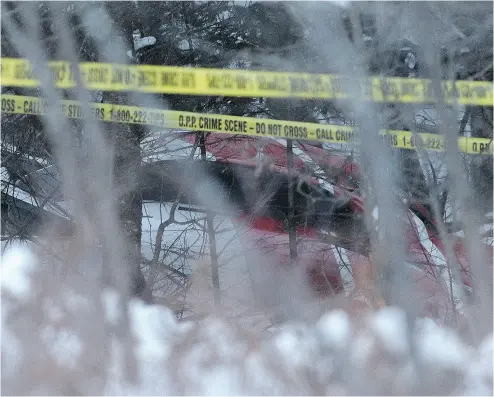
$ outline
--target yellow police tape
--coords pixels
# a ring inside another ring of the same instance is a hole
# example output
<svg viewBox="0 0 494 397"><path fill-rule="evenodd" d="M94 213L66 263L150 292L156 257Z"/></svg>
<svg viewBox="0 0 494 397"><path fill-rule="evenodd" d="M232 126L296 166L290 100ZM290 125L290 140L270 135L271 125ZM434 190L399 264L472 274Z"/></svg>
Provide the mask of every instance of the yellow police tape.
<svg viewBox="0 0 494 397"><path fill-rule="evenodd" d="M330 143L345 144L357 143L357 129L345 126L266 119L175 111L102 103L89 103L86 110L81 102L68 100L62 100L60 109L62 114L69 118L79 119L84 118L89 110L90 116L99 121L147 125L166 128L234 134L257 137L270 137L290 139L318 141ZM424 150L445 151L445 143L443 137L435 134L425 133L414 134L408 131L383 130L379 133L390 142L392 147L404 149L414 149L420 145ZM47 103L45 99L37 97L10 95L2 94L1 99L1 109L2 113L35 115L40 116L47 113ZM491 139L459 137L458 142L459 151L469 154L493 154Z"/></svg>
<svg viewBox="0 0 494 397"><path fill-rule="evenodd" d="M109 91L137 91L142 93L250 97L262 97L281 98L285 97L314 98L332 100L356 97L377 102L423 103L435 103L436 99L431 80L425 79L368 77L362 80L330 74L315 74L284 72L251 71L235 69L217 69L143 65L123 65L99 63L79 63L80 80L87 89ZM469 81L441 81L445 103L459 103L465 105L493 106L493 86L491 82ZM39 81L35 78L31 63L27 59L13 58L1 58L1 85L5 87L18 87L33 88L39 86ZM69 89L77 86L75 79L75 65L65 61L55 61L49 63L56 88Z"/></svg>

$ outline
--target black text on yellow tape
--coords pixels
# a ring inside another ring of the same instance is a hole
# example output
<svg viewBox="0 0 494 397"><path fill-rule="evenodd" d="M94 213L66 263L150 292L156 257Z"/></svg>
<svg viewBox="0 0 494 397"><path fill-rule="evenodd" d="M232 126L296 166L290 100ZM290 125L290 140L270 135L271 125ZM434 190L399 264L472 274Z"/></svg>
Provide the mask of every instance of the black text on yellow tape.
<svg viewBox="0 0 494 397"><path fill-rule="evenodd" d="M325 99L329 100L355 98L380 102L419 103L434 103L436 99L431 81L426 79L392 78L372 77L360 80L329 74L317 74L217 69L143 65L123 65L99 63L81 63L77 66L83 85L90 90L117 91L136 91L146 93L250 97L268 97L277 98L288 97ZM493 106L493 85L489 82L467 81L442 81L442 92L447 103L457 102L466 105ZM7 87L21 87L32 88L40 86L34 74L31 63L27 59L11 58L1 58L1 85ZM55 86L62 89L76 88L77 84L75 79L76 65L63 61L55 61L49 63Z"/></svg>
<svg viewBox="0 0 494 397"><path fill-rule="evenodd" d="M164 110L132 106L95 103L89 103L86 109L80 102L66 100L61 102L61 113L67 117L78 119L86 118L88 109L92 118L100 121L147 125L166 128L234 134L257 137L268 137L317 141L340 144L347 144L358 143L356 130L352 127L344 126L242 117ZM408 131L385 130L380 133L389 143L392 147L404 149L415 149L419 146L426 150L441 151L445 150L443 137L435 134L420 133L415 135ZM1 113L25 114L42 116L47 113L47 103L45 99L31 96L1 95ZM469 154L493 154L491 140L483 138L460 138L458 142L459 150Z"/></svg>
<svg viewBox="0 0 494 397"><path fill-rule="evenodd" d="M441 152L445 151L445 141L443 136L437 134L425 133L420 133L414 134L410 131L388 130L384 130L379 133L392 147L403 149L416 149L420 148L429 151L436 151ZM493 143L491 139L484 138L464 137L458 137L458 147L459 151L468 154L480 154L493 155Z"/></svg>

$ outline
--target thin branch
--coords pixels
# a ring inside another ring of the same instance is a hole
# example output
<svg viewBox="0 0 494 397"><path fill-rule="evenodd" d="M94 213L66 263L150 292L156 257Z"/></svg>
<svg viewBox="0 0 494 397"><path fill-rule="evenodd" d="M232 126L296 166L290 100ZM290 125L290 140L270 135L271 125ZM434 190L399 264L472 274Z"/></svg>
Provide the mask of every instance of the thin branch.
<svg viewBox="0 0 494 397"><path fill-rule="evenodd" d="M164 230L169 226L175 222L175 213L179 204L179 199L183 192L184 184L180 184L179 193L178 191L177 196L170 210L169 216L167 220L159 225L155 239L155 246L153 254L153 258L151 262L151 272L149 284L152 285L157 273L158 263L161 250ZM196 139L188 159L192 160L195 154L197 148L199 144L199 140Z"/></svg>

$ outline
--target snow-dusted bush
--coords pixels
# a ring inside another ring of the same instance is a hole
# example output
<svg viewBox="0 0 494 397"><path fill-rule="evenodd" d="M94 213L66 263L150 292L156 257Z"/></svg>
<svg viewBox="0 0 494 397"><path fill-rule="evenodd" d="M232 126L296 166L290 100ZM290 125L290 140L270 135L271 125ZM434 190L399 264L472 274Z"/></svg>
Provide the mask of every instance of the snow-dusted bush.
<svg viewBox="0 0 494 397"><path fill-rule="evenodd" d="M253 394L268 395L399 394L492 395L493 342L491 334L478 346L468 345L454 330L437 325L431 320L418 320L415 325L409 325L403 312L394 308L383 309L356 322L343 311L330 311L314 323L289 323L265 333L245 329L218 316L211 316L197 322L178 322L172 311L163 306L148 305L139 300L130 300L123 312L117 292L106 290L95 297L94 290L83 293L62 284L47 291L42 267L36 265L36 259L26 248L14 247L7 252L2 262L2 391L7 394L63 394L202 395L238 395Z"/></svg>

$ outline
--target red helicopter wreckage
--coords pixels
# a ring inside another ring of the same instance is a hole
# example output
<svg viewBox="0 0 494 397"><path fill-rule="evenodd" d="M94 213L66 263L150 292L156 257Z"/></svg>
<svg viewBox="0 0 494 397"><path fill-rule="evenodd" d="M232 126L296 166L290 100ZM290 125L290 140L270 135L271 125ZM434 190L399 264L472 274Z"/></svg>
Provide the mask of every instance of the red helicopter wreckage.
<svg viewBox="0 0 494 397"><path fill-rule="evenodd" d="M186 176L187 164L182 159L188 156L197 138L196 134L181 132L151 141L149 148L167 147L167 154L156 150L145 159L143 197L145 201L158 199L165 189L170 195L169 201L179 196L184 205L182 210L204 211L205 205L215 207L216 198L206 204L198 198L197 187L204 178L215 182L215 188L229 205L219 204L213 211L230 219L235 225L242 224L245 236L249 236L248 246L253 244L277 264L290 263L287 221L288 217L288 188L290 181L296 184L294 203L294 221L297 237L297 264L305 269L309 285L318 297L328 297L341 294L354 298L355 305L381 306L384 302L381 298L373 299L374 294L365 293L375 287L376 265L370 261L370 242L365 223L364 201L359 192L360 166L346 155L332 153L315 145L293 141L293 173L289 175L286 141L282 139L244 137L213 133L205 134L206 162L201 162L198 148L195 157L201 169L198 173L190 168ZM472 277L463 238L450 231L447 237L453 240L453 249L461 280L452 277L444 243L440 240L436 220L426 207L408 198L403 201L403 216L401 222L406 248L405 263L412 272L423 315L443 320L462 311L466 300L472 296ZM486 250L484 257L490 261L486 266L492 266L492 245L482 243ZM181 196L175 187L180 184L187 193ZM159 188L152 181L161 180ZM189 151L184 153L184 141Z"/></svg>

